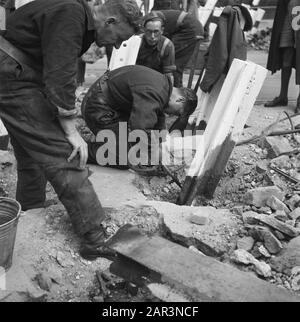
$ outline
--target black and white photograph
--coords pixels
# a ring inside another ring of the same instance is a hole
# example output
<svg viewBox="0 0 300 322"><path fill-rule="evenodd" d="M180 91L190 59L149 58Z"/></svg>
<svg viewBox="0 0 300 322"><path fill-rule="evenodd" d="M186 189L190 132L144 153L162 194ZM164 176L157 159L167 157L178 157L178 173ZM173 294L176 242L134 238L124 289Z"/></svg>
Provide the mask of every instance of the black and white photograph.
<svg viewBox="0 0 300 322"><path fill-rule="evenodd" d="M203 317L203 303L238 302L300 302L300 0L0 0L0 302L89 303L83 318L90 321L113 319L131 320L147 318L196 319ZM81 312L73 307L73 317ZM57 312L51 310L48 319Z"/></svg>

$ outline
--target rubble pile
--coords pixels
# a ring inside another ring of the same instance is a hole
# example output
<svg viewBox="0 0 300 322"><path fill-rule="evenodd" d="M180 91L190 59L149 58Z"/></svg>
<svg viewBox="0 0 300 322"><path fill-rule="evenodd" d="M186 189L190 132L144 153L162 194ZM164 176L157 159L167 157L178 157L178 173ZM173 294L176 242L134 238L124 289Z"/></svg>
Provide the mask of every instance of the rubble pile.
<svg viewBox="0 0 300 322"><path fill-rule="evenodd" d="M264 30L258 30L256 33L252 34L248 34L247 37L248 46L253 49L258 50L263 50L268 51L269 49L271 37L272 28L267 28Z"/></svg>

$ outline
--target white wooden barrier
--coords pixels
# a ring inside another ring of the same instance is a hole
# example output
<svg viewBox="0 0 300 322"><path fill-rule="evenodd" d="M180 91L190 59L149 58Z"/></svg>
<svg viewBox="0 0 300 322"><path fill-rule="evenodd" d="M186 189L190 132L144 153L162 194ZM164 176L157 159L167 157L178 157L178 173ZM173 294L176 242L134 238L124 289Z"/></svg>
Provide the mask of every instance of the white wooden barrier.
<svg viewBox="0 0 300 322"><path fill-rule="evenodd" d="M6 28L6 11L4 7L0 6L0 30L5 30Z"/></svg>
<svg viewBox="0 0 300 322"><path fill-rule="evenodd" d="M234 59L230 69L226 77L219 94L215 93L217 97L215 104L210 106L211 110L206 129L204 133L203 144L198 147L192 163L187 174L187 178L180 196L180 204L192 204L197 192L203 193L205 190L209 190L213 193L234 147L242 131L247 120L267 74L267 70L261 66L253 63ZM194 186L189 187L192 181Z"/></svg>

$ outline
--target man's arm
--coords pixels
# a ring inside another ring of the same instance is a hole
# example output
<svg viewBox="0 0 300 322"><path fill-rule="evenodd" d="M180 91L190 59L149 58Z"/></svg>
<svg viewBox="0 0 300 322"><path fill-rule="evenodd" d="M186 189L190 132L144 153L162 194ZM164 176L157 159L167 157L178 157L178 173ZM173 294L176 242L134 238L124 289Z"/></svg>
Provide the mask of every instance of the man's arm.
<svg viewBox="0 0 300 322"><path fill-rule="evenodd" d="M47 96L51 103L58 107L58 114L65 116L70 116L75 114L75 95L77 67L77 60L80 54L85 28L85 12L83 7L78 3L74 2L74 4L68 4L54 8L46 13L45 17L41 17L41 43L43 58L43 79Z"/></svg>
<svg viewBox="0 0 300 322"><path fill-rule="evenodd" d="M76 157L78 152L80 156L79 168L84 168L87 161L87 145L76 129L74 116L77 114L75 107L75 93L76 85L77 63L78 56L80 55L85 27L85 12L83 7L79 4L75 2L71 5L60 6L59 9L54 8L48 12L42 20L41 27L41 33L43 60L43 78L46 94L50 102L57 108L59 121L65 134L66 138L71 145L73 150L68 160L69 162Z"/></svg>

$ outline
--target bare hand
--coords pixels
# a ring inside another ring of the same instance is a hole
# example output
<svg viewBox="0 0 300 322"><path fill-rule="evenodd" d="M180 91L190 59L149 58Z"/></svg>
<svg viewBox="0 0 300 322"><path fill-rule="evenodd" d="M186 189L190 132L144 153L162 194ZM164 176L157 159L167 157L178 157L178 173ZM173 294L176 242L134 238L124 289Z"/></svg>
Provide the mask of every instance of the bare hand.
<svg viewBox="0 0 300 322"><path fill-rule="evenodd" d="M68 159L68 162L71 162L76 156L79 152L80 160L79 166L81 169L85 169L88 157L88 151L87 144L80 135L79 132L75 131L71 133L66 135L66 138L73 148L73 150L71 154Z"/></svg>

